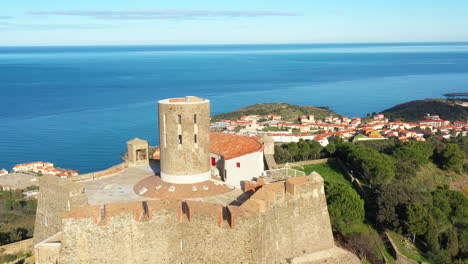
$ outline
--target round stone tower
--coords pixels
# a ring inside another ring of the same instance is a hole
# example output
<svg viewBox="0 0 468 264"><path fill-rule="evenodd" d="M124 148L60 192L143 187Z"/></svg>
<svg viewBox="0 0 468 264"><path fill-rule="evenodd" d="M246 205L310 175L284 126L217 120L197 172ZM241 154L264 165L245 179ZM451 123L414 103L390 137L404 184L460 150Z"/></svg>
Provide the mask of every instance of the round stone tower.
<svg viewBox="0 0 468 264"><path fill-rule="evenodd" d="M160 148L161 179L166 182L180 184L187 184L205 181L210 179L211 175L210 170L210 101L198 97L188 96L184 98L174 98L161 100L158 102L159 112Z"/></svg>

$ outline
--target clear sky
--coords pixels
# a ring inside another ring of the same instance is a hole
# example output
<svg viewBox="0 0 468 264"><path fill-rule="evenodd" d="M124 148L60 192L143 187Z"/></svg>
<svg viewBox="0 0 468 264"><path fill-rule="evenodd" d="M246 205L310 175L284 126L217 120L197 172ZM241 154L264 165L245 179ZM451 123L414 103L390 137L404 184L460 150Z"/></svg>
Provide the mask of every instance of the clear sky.
<svg viewBox="0 0 468 264"><path fill-rule="evenodd" d="M0 46L21 45L70 45L181 44L302 43L400 42L423 42L468 41L468 0L394 0L390 1L368 0L232 0L103 0L26 0L10 1L2 0L0 11Z"/></svg>

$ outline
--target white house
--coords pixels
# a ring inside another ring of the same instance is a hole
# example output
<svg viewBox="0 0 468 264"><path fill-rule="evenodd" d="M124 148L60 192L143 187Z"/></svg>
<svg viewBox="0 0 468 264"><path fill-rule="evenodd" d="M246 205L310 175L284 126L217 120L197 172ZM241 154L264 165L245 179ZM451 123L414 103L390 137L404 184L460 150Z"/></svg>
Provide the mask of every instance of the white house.
<svg viewBox="0 0 468 264"><path fill-rule="evenodd" d="M0 171L0 176L3 176L8 174L8 171L4 169L3 169L1 170Z"/></svg>
<svg viewBox="0 0 468 264"><path fill-rule="evenodd" d="M215 175L219 175L226 183L226 184L240 188L242 181L249 181L262 175L265 169L264 164L263 145L254 139L248 137L223 133L211 133L211 170Z"/></svg>

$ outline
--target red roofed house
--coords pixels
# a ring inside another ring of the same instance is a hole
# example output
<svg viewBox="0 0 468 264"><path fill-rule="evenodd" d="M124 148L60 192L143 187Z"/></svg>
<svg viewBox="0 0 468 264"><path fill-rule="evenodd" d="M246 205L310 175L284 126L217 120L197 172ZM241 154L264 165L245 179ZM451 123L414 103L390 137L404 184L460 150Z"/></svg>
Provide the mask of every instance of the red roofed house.
<svg viewBox="0 0 468 264"><path fill-rule="evenodd" d="M242 181L248 181L261 176L265 169L264 164L263 145L254 139L248 137L223 133L211 133L211 161L211 169L214 175L218 175L229 185L239 188Z"/></svg>
<svg viewBox="0 0 468 264"><path fill-rule="evenodd" d="M460 121L456 121L453 123L455 126L462 127L468 127L468 123L466 122Z"/></svg>
<svg viewBox="0 0 468 264"><path fill-rule="evenodd" d="M422 124L426 125L439 126L446 126L450 124L450 122L445 120L423 120L418 122L421 126Z"/></svg>
<svg viewBox="0 0 468 264"><path fill-rule="evenodd" d="M400 135L405 136L403 137L409 138L416 137L416 133L411 131L403 130L401 130L400 133Z"/></svg>
<svg viewBox="0 0 468 264"><path fill-rule="evenodd" d="M4 169L3 169L1 170L0 171L0 176L3 176L8 174L8 171Z"/></svg>

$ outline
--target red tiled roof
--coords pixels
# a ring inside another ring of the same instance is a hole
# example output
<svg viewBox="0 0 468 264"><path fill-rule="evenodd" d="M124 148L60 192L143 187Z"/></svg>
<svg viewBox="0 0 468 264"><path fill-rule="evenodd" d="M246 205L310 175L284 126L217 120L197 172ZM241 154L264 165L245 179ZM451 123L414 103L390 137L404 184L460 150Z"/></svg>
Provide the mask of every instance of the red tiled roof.
<svg viewBox="0 0 468 264"><path fill-rule="evenodd" d="M225 160L227 160L251 153L256 152L262 151L263 145L255 140L251 138L243 136L222 133L213 132L211 135L211 147L210 151L214 153L219 154L223 156Z"/></svg>

